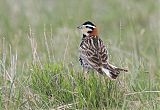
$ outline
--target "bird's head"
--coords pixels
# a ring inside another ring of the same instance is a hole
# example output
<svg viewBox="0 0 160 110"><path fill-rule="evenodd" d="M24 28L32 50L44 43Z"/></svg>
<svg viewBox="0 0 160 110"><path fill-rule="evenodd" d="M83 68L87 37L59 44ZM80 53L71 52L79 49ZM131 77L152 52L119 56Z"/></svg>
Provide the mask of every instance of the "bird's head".
<svg viewBox="0 0 160 110"><path fill-rule="evenodd" d="M77 28L82 32L83 36L98 36L97 29L96 27L92 22L88 21L79 26Z"/></svg>

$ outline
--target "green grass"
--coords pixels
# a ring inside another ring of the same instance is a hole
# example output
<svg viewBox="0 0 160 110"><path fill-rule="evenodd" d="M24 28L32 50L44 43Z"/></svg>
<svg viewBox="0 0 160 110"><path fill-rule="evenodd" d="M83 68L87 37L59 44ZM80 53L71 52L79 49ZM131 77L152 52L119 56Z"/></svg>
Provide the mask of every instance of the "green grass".
<svg viewBox="0 0 160 110"><path fill-rule="evenodd" d="M44 69L34 68L33 75L33 76L31 80L32 84L31 85L34 91L42 97L44 102L43 101L40 105L46 107L44 108L48 107L61 106L68 104L74 104L72 105L73 107L71 108L96 109L102 109L108 106L115 108L117 108L122 107L123 103L123 97L124 91L122 88L118 87L117 82L113 82L109 80L105 77L99 76L99 78L94 74L90 74L87 79L84 79L84 74L80 73L73 72L73 70L61 69L56 65L46 65L48 66ZM98 97L101 96L102 98ZM115 92L118 91L120 92ZM118 98L121 97L120 99Z"/></svg>
<svg viewBox="0 0 160 110"><path fill-rule="evenodd" d="M92 110L97 109L101 110L105 109L118 110L140 110L160 110L160 62L159 58L160 54L160 31L159 33L160 25L159 16L160 12L159 5L159 1L152 1L148 0L144 1L140 0L120 0L116 1L110 0L103 0L99 1L93 0L83 0L79 1L73 0L58 0L50 1L36 0L34 1L30 0L24 1L26 0L0 0L0 109L16 110L41 109L83 109ZM75 28L86 20L92 21L96 23L99 30L99 35L107 46L109 50L110 62L120 67L128 67L129 71L127 74L122 73L116 81L109 80L107 76L98 75L92 71L85 78L78 60L79 55L78 51L80 40L80 33Z"/></svg>

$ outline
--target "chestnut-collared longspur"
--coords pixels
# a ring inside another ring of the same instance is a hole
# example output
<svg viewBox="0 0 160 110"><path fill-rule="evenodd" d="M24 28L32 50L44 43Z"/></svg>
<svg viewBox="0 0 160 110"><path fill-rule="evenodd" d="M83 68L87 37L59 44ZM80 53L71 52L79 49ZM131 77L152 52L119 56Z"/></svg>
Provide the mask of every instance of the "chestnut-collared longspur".
<svg viewBox="0 0 160 110"><path fill-rule="evenodd" d="M116 79L117 77L120 73L120 71L124 71L127 72L128 70L120 68L117 67L110 64L109 65L108 56L108 52L103 42L99 37L98 35L97 28L92 22L88 21L77 27L82 33L82 40L80 44L80 56L79 60L83 68L84 73L87 73L90 68L96 70L98 73L103 74L105 73L110 79Z"/></svg>

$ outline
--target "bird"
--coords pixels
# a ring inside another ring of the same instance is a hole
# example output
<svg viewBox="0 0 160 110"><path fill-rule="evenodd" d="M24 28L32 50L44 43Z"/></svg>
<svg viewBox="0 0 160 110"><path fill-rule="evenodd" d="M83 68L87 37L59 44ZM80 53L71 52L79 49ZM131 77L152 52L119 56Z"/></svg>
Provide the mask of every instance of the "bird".
<svg viewBox="0 0 160 110"><path fill-rule="evenodd" d="M126 69L121 68L114 66L113 65L109 63L109 58L108 51L106 47L100 37L99 37L97 28L95 24L90 21L86 21L81 25L77 27L81 32L82 33L82 37L79 48L79 54L80 52L79 59L80 63L83 68L83 72L86 74L88 73L90 69L92 69L99 73L103 75L105 74L112 80L118 79L117 78L121 71L122 72L128 72L128 70Z"/></svg>

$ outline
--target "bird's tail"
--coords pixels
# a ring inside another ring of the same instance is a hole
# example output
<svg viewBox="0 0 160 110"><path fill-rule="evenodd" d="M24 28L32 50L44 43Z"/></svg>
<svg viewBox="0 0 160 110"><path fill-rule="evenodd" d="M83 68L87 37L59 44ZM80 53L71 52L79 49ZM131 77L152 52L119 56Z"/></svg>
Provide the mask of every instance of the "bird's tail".
<svg viewBox="0 0 160 110"><path fill-rule="evenodd" d="M128 72L128 70L126 69L119 68L114 66L110 64L105 64L104 66L103 64L102 70L109 78L113 80L117 78L117 77L120 73L121 71Z"/></svg>

